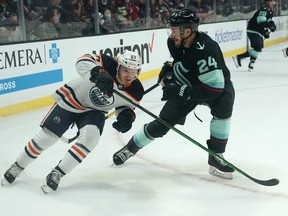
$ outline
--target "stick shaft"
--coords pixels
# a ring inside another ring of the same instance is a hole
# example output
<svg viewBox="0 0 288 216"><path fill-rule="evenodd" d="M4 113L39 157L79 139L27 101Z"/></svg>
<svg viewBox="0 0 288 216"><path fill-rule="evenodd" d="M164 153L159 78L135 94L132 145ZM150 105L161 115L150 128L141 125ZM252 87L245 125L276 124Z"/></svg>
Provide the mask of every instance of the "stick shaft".
<svg viewBox="0 0 288 216"><path fill-rule="evenodd" d="M202 145L198 142L178 129L171 125L167 122L163 120L156 115L151 112L143 107L137 103L136 103L129 98L124 95L123 95L116 90L113 90L115 94L116 94L129 102L144 112L152 117L178 134L199 147L210 154L211 155L218 158L228 164L228 166L229 166L237 171L249 179L261 185L268 186L273 186L278 184L279 182L279 180L274 178L274 179L265 180L261 180L254 178L243 171L234 165L229 162L225 159L221 157L221 158L215 153Z"/></svg>

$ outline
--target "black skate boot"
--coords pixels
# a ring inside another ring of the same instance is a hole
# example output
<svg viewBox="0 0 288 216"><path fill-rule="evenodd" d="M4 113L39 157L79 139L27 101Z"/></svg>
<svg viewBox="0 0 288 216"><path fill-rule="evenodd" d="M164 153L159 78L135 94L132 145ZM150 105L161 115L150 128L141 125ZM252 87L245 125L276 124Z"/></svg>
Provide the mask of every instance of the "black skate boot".
<svg viewBox="0 0 288 216"><path fill-rule="evenodd" d="M241 63L242 58L241 55L235 55L237 56L232 56L232 58L236 67L238 68L242 66Z"/></svg>
<svg viewBox="0 0 288 216"><path fill-rule="evenodd" d="M250 61L248 65L248 71L251 72L253 71L255 62Z"/></svg>
<svg viewBox="0 0 288 216"><path fill-rule="evenodd" d="M60 182L61 178L65 175L63 175L56 166L46 177L46 185L42 185L41 187L42 191L46 194L48 194L51 190L56 191Z"/></svg>
<svg viewBox="0 0 288 216"><path fill-rule="evenodd" d="M248 71L251 72L253 71L255 63L257 58L256 58L252 56L251 55L250 60L248 67Z"/></svg>
<svg viewBox="0 0 288 216"><path fill-rule="evenodd" d="M138 152L140 148L136 146L136 145L133 140L133 136L130 141L129 141L127 145L126 145L121 149L115 153L113 155L113 161L115 165L121 165L125 163L129 158L133 156Z"/></svg>
<svg viewBox="0 0 288 216"><path fill-rule="evenodd" d="M12 184L15 180L18 176L19 178L20 173L25 169L21 167L20 167L16 161L15 163L11 165L11 166L4 174L4 179L1 180L1 184L2 186L4 185L8 182L10 184Z"/></svg>
<svg viewBox="0 0 288 216"><path fill-rule="evenodd" d="M234 173L234 169L228 166L228 164L224 162L221 158L224 158L222 153L215 153L220 157L215 157L209 154L208 163L210 165L209 172L212 175L227 179L231 179L233 178L232 173L233 171Z"/></svg>

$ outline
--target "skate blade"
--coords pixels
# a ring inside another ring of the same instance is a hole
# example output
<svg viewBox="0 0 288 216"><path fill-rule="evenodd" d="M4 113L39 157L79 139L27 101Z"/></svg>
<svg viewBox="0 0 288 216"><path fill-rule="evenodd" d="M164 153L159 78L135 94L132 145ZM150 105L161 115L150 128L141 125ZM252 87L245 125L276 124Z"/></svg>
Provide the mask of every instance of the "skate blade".
<svg viewBox="0 0 288 216"><path fill-rule="evenodd" d="M10 184L4 177L1 181L1 186L3 186L9 184Z"/></svg>
<svg viewBox="0 0 288 216"><path fill-rule="evenodd" d="M117 164L113 163L110 165L110 167L115 168L119 168L124 166L124 163L120 165L115 165Z"/></svg>
<svg viewBox="0 0 288 216"><path fill-rule="evenodd" d="M284 55L285 58L287 58L286 51L286 49L282 49L282 51Z"/></svg>
<svg viewBox="0 0 288 216"><path fill-rule="evenodd" d="M47 194L51 192L52 191L53 191L50 187L46 185L42 185L41 188L44 194Z"/></svg>
<svg viewBox="0 0 288 216"><path fill-rule="evenodd" d="M232 58L237 69L238 68L240 67L240 65L238 65L237 57L236 56L232 56Z"/></svg>
<svg viewBox="0 0 288 216"><path fill-rule="evenodd" d="M232 173L228 172L223 172L219 170L214 167L210 166L209 171L210 174L218 177L231 180L232 178L233 180L233 176Z"/></svg>
<svg viewBox="0 0 288 216"><path fill-rule="evenodd" d="M118 167L113 163L109 166L113 168L114 167Z"/></svg>

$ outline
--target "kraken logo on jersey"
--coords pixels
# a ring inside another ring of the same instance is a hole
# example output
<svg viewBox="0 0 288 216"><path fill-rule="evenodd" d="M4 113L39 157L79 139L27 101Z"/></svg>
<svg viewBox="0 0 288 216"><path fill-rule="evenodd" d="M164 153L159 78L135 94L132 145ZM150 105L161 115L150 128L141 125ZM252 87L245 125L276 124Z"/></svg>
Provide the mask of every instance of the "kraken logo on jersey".
<svg viewBox="0 0 288 216"><path fill-rule="evenodd" d="M198 47L197 45L196 49L201 50L203 50L205 46L205 44L203 44L201 45L198 41L197 43Z"/></svg>
<svg viewBox="0 0 288 216"><path fill-rule="evenodd" d="M109 98L104 94L95 86L92 88L91 89L89 93L89 96L92 103L96 106L101 106L103 107L108 106L114 103L114 96L112 95L113 96Z"/></svg>
<svg viewBox="0 0 288 216"><path fill-rule="evenodd" d="M183 85L187 85L191 86L190 82L189 81L185 76L185 74L189 73L189 69L188 71L183 65L182 62L175 62L173 68L173 72L176 79L176 82L179 84Z"/></svg>

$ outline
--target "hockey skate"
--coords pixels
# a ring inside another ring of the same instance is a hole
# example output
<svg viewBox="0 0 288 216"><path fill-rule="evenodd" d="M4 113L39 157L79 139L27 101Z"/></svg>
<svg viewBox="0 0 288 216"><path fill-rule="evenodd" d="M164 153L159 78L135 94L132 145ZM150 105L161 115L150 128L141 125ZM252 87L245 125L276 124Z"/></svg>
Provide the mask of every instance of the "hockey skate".
<svg viewBox="0 0 288 216"><path fill-rule="evenodd" d="M140 148L134 143L133 136L128 143L121 149L113 154L113 161L115 165L121 165L125 163L129 158L134 156L139 150Z"/></svg>
<svg viewBox="0 0 288 216"><path fill-rule="evenodd" d="M232 56L232 58L236 67L238 68L242 66L241 63L241 57L238 55L234 56Z"/></svg>
<svg viewBox="0 0 288 216"><path fill-rule="evenodd" d="M129 158L134 156L137 152L138 150L135 152L130 151L128 147L128 145L125 146L121 149L115 153L114 153L113 157L113 161L115 165L121 165L125 163Z"/></svg>
<svg viewBox="0 0 288 216"><path fill-rule="evenodd" d="M284 48L286 49L282 49L282 51L284 55L285 59L286 58L288 57L288 48Z"/></svg>
<svg viewBox="0 0 288 216"><path fill-rule="evenodd" d="M253 71L255 62L251 61L250 60L248 67L248 71L251 72Z"/></svg>
<svg viewBox="0 0 288 216"><path fill-rule="evenodd" d="M47 175L46 180L46 185L42 185L41 188L45 195L46 194L47 194L53 190L54 191L56 191L60 182L60 181L63 176L63 174L57 169L55 168Z"/></svg>
<svg viewBox="0 0 288 216"><path fill-rule="evenodd" d="M228 164L224 162L221 158L225 158L223 156L223 154L219 153L216 154L220 157L215 157L209 154L208 164L210 165L209 172L212 175L223 178L227 179L231 179L233 178L232 173L233 171L234 173L234 169L228 166Z"/></svg>
<svg viewBox="0 0 288 216"><path fill-rule="evenodd" d="M4 173L4 177L1 181L1 186L2 186L9 183L10 184L12 184L15 180L20 174L24 169L17 164L17 162L13 163L15 164L12 164L10 168Z"/></svg>

